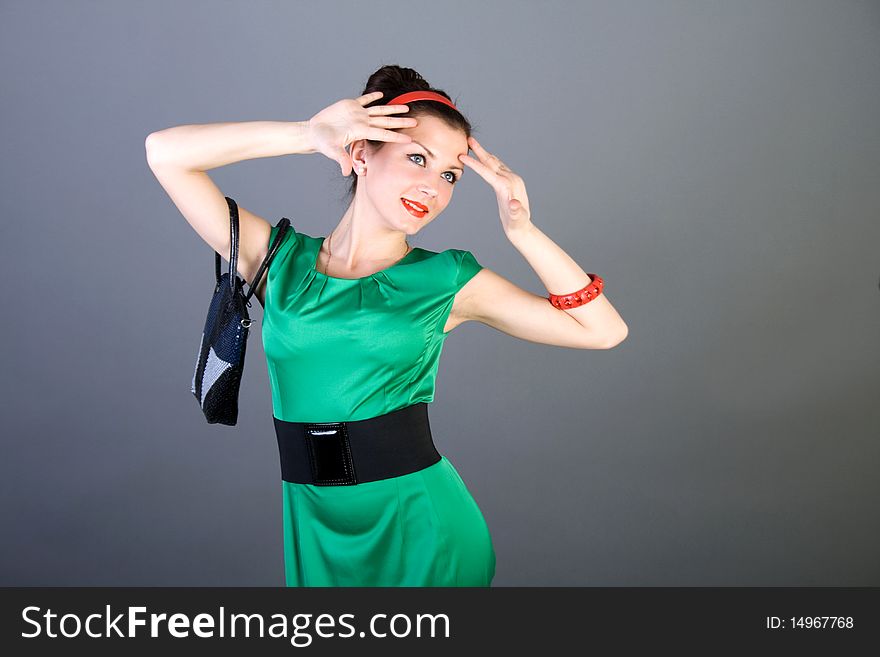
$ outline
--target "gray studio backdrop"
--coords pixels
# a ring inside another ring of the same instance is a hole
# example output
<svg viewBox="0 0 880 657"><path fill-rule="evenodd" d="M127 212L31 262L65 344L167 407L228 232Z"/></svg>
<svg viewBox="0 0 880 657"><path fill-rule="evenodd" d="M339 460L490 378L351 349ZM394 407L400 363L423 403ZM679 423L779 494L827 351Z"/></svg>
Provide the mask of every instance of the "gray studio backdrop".
<svg viewBox="0 0 880 657"><path fill-rule="evenodd" d="M148 169L143 140L153 131L180 124L257 120L304 120L337 99L357 96L370 73L386 62L413 67L453 96L476 126L475 136L526 180L534 222L587 270L604 276L607 294L630 328L628 340L608 351L572 350L521 341L473 321L458 327L446 343L431 418L437 447L455 464L487 518L498 556L495 586L879 585L880 332L880 3L846 1L406 2L5 2L0 5L2 269L7 293L0 330L3 416L1 585L283 585L280 469L260 330L251 333L237 427L208 426L189 390L201 330L213 286L213 253L184 220ZM316 154L245 161L210 172L221 191L273 222L286 215L301 232L322 237L339 222L345 182L336 163ZM482 264L538 295L547 291L501 230L494 192L470 169L448 209L413 241L427 249L469 248Z"/></svg>

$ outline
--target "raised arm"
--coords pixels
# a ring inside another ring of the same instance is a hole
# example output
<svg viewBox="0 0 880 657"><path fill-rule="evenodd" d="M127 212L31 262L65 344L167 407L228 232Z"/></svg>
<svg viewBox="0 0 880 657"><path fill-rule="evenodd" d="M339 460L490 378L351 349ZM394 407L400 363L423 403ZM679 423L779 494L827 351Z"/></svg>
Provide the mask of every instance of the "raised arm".
<svg viewBox="0 0 880 657"><path fill-rule="evenodd" d="M558 346L586 349L608 349L622 342L628 334L628 327L604 293L583 305L569 309L554 307L547 298L526 291L484 267L457 294L452 313L458 321L477 320L511 335L530 341ZM503 230L512 243L531 265L550 293L560 295L574 293L591 283L592 279L567 253L532 223L527 194L523 180L494 155L485 150L472 136L468 143L480 159L459 155L461 161L476 171L496 191Z"/></svg>
<svg viewBox="0 0 880 657"><path fill-rule="evenodd" d="M159 182L197 234L217 252L229 258L229 212L225 197L205 172L211 169L243 160L292 154L320 153L339 163L343 175L351 174L351 159L345 147L357 138L410 143L411 138L392 129L415 125L414 119L386 115L408 111L408 105L380 105L364 108L367 104L381 97L380 91L350 99L342 99L323 109L307 121L295 122L267 121L239 122L178 126L151 133L145 143L148 164ZM238 204L240 225L238 274L250 283L267 252L272 224ZM254 294L263 304L266 275Z"/></svg>
<svg viewBox="0 0 880 657"><path fill-rule="evenodd" d="M147 161L155 177L192 228L214 250L228 260L229 252L229 211L225 196L208 175L207 170L249 159L313 152L308 122L253 121L196 125L182 125L151 133L145 140ZM238 274L250 283L268 250L269 237L272 224L238 204L240 229ZM262 304L266 275L254 294ZM234 192L230 196L238 201Z"/></svg>

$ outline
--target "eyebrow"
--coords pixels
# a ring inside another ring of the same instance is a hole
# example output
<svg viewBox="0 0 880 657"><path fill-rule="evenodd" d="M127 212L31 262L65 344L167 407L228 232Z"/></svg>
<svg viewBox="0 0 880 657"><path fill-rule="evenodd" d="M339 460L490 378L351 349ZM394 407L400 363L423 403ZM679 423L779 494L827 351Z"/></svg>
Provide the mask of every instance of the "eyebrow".
<svg viewBox="0 0 880 657"><path fill-rule="evenodd" d="M413 143L416 143L427 151L428 155L433 158L437 159L435 154L431 151L423 144L414 139L413 138ZM463 167L459 166L453 166L448 167L453 169L457 169L464 172Z"/></svg>

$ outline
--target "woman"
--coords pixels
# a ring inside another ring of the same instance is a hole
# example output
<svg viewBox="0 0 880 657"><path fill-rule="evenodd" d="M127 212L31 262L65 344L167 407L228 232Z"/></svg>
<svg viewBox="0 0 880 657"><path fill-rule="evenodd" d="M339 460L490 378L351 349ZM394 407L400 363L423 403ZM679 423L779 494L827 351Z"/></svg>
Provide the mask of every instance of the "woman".
<svg viewBox="0 0 880 657"><path fill-rule="evenodd" d="M513 336L540 343L583 349L611 348L626 336L626 326L593 279L532 223L524 182L471 136L471 126L444 91L434 89L413 69L385 65L371 76L361 97L337 101L305 122L256 122L177 126L147 137L147 158L157 179L198 234L219 254L229 254L229 219L227 201L205 172L210 169L251 158L319 152L338 162L345 177L353 171L352 200L337 227L324 239L289 230L255 295L264 306L262 333L269 373L282 473L286 585L291 586L490 586L495 572L495 554L484 516L452 464L434 448L427 417L443 343L449 332L465 321L477 320ZM451 249L438 253L410 246L406 241L442 213L467 166L478 174L496 191L504 234L529 262L550 291L563 296L557 307L481 266L469 251ZM239 205L240 233L238 273L251 282L278 229Z"/></svg>

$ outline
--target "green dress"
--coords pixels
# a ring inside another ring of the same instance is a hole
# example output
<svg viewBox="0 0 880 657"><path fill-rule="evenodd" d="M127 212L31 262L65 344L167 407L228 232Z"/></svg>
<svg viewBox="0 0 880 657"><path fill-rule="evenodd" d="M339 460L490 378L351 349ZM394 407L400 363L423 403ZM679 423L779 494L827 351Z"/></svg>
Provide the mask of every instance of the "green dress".
<svg viewBox="0 0 880 657"><path fill-rule="evenodd" d="M315 265L323 239L296 232L291 226L268 270L262 330L275 418L293 422L337 422L372 418L416 403L433 401L439 358L447 333L442 332L458 290L482 268L469 251L451 249L438 253L415 247L403 259L383 270L359 279L333 278L315 270ZM441 454L441 460L415 473L348 486L322 486L282 481L285 579L287 586L490 586L495 572L495 554L489 531L480 509L451 462ZM270 244L278 231L272 227Z"/></svg>

